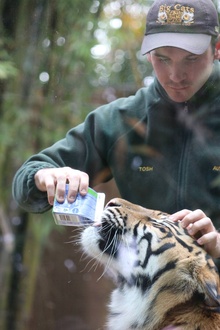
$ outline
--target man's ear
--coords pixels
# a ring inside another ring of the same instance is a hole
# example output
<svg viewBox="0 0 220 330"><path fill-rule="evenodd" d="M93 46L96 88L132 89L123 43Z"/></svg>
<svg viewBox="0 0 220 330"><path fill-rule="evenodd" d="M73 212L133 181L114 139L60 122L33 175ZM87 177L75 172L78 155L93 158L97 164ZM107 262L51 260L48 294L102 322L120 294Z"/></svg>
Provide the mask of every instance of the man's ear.
<svg viewBox="0 0 220 330"><path fill-rule="evenodd" d="M215 52L214 57L215 60L220 60L220 48L218 49L219 48L215 48Z"/></svg>
<svg viewBox="0 0 220 330"><path fill-rule="evenodd" d="M219 60L220 60L220 37L219 35L216 45L215 50L214 59Z"/></svg>
<svg viewBox="0 0 220 330"><path fill-rule="evenodd" d="M151 53L147 53L146 56L147 56L147 60L151 63Z"/></svg>

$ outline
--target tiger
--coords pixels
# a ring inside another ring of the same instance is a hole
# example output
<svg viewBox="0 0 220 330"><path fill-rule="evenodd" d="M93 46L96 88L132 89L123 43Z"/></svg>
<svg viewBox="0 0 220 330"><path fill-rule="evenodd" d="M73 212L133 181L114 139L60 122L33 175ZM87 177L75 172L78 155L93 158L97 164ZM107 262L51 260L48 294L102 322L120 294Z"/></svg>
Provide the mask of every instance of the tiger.
<svg viewBox="0 0 220 330"><path fill-rule="evenodd" d="M212 258L182 227L180 222L174 222L169 219L169 214L160 211L148 209L119 198L114 198L107 203L101 215L101 220L84 229L80 237L81 246L85 254L104 266L104 270L110 272L116 284L110 297L109 310L106 322L105 329L112 330L160 330L170 325L178 327L182 330L220 330L220 293L219 274Z"/></svg>

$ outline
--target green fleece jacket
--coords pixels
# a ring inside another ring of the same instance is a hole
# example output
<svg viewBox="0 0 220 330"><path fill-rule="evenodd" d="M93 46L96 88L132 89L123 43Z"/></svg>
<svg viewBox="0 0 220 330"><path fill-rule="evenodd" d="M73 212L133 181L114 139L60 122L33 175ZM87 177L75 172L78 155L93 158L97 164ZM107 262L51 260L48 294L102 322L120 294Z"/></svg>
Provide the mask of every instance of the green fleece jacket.
<svg viewBox="0 0 220 330"><path fill-rule="evenodd" d="M13 182L13 196L20 206L30 212L45 212L52 206L48 205L46 194L39 191L36 187L34 181L34 174L41 168L68 166L88 173L90 180L90 186L107 181L113 177L123 198L148 208L159 209L171 213L184 208L193 209L200 208L211 217L217 228L220 227L220 67L217 61L214 66L212 75L202 88L186 103L176 103L171 101L157 79L147 88L143 88L137 91L136 95L119 99L109 104L100 107L88 115L84 123L71 129L63 140L29 158L17 172Z"/></svg>

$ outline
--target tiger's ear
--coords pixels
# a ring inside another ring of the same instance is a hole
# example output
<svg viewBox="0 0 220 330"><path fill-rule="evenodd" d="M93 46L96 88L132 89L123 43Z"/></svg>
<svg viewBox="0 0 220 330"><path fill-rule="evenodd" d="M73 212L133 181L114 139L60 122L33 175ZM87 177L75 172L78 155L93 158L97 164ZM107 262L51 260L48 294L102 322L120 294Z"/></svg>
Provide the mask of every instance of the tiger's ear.
<svg viewBox="0 0 220 330"><path fill-rule="evenodd" d="M220 312L220 295L219 278L217 274L212 274L212 276L211 277L209 272L209 276L206 278L200 274L199 278L198 279L198 284L200 288L201 292L205 293L205 300L204 298L205 307L210 310L217 312Z"/></svg>
<svg viewBox="0 0 220 330"><path fill-rule="evenodd" d="M217 290L218 290L217 286L214 285L210 283L206 282L205 285L205 290L206 294L205 299L205 303L208 309L213 309L216 311L220 312L220 295L219 295Z"/></svg>

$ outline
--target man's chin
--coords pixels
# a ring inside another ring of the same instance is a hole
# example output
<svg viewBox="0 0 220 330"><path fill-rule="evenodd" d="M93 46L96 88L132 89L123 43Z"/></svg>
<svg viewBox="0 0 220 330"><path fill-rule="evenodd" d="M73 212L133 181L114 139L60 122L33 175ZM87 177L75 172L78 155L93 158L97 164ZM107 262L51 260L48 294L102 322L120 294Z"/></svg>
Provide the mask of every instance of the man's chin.
<svg viewBox="0 0 220 330"><path fill-rule="evenodd" d="M175 102L179 103L183 103L188 101L191 97L192 95L188 93L184 93L183 91L176 91L172 92L168 91L170 92L167 91L167 93L170 99Z"/></svg>

